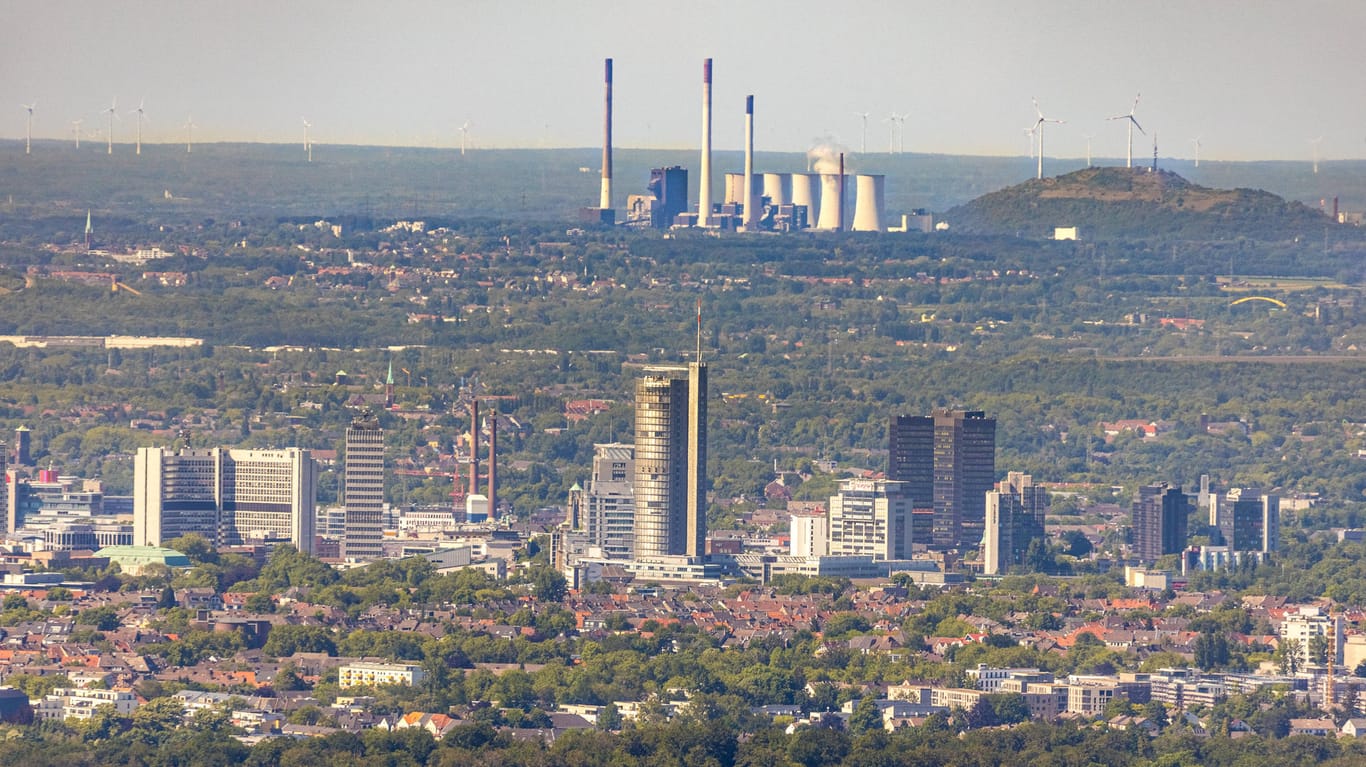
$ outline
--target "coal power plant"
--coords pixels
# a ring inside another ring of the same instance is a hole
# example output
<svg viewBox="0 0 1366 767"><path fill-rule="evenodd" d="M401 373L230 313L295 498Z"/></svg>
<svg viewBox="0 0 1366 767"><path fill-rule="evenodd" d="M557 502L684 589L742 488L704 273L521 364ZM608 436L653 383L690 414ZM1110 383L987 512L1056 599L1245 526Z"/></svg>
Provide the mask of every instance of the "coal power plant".
<svg viewBox="0 0 1366 767"><path fill-rule="evenodd" d="M604 63L604 117L600 196L597 206L582 208L582 221L589 225L663 229L688 228L743 232L789 232L805 230L873 232L906 231L905 227L888 229L885 207L885 175L847 172L845 154L834 147L817 147L808 152L808 169L789 172L755 168L756 96L746 95L743 106L743 172L725 172L721 202L713 202L712 164L713 126L712 91L714 71L712 59L704 59L702 71L702 129L696 208L690 205L687 168L675 166L653 168L646 189L626 196L624 221L618 219L613 203L612 153L613 149L613 60L609 58Z"/></svg>

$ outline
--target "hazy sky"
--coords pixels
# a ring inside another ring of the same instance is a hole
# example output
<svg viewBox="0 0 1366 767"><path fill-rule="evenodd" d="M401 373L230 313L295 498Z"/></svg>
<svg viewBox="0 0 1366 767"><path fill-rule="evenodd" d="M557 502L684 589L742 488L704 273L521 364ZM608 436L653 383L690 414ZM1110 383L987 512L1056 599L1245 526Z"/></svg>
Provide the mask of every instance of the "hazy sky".
<svg viewBox="0 0 1366 767"><path fill-rule="evenodd" d="M756 143L760 150L801 151L826 134L858 152L862 139L859 112L868 112L867 150L887 151L890 112L908 113L904 148L915 152L1020 155L1029 149L1023 129L1035 119L1031 96L1065 125L1048 125L1045 150L1050 156L1082 157L1090 133L1096 156L1124 156L1125 128L1103 118L1128 112L1136 91L1143 94L1136 115L1149 136L1135 135L1135 156L1151 156L1154 130L1163 156L1191 157L1197 135L1208 159L1309 159L1317 136L1323 158L1366 158L1366 104L1360 83L1366 64L1366 3L1361 0L1156 0L1148 2L1096 0L717 1L449 0L445 2L246 0L0 0L0 136L23 138L26 104L36 100L34 136L70 139L73 119L83 119L86 136L107 126L102 111L117 97L116 141L131 142L136 122L129 111L145 99L145 141L184 141L186 118L193 114L196 140L302 142L304 115L312 122L315 142L458 147L464 122L475 147L597 146L601 141L602 59L615 58L615 135L618 146L699 147L701 59L714 57L714 143L719 150L740 148L745 94L756 96Z"/></svg>

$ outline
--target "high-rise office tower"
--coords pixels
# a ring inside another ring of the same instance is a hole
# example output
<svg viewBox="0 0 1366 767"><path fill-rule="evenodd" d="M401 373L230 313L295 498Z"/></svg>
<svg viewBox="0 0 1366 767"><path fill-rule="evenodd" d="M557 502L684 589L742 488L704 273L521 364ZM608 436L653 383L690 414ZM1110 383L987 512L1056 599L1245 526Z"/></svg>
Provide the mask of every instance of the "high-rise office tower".
<svg viewBox="0 0 1366 767"><path fill-rule="evenodd" d="M309 451L297 448L273 450L223 449L185 449L175 452L163 448L147 447L139 449L134 462L134 543L140 545L160 545L189 533L198 533L215 546L239 545L254 539L287 540L303 553L314 553L316 538L316 466Z"/></svg>
<svg viewBox="0 0 1366 767"><path fill-rule="evenodd" d="M615 443L595 444L592 474L584 499L584 528L590 545L599 546L608 557L631 559L635 519L633 485L635 478L635 447L629 444Z"/></svg>
<svg viewBox="0 0 1366 767"><path fill-rule="evenodd" d="M890 425L888 479L908 482L909 495L918 520L929 517L931 530L919 530L915 539L943 547L976 547L982 542L985 514L985 493L992 489L995 476L995 420L981 411L936 410L931 416L895 416Z"/></svg>
<svg viewBox="0 0 1366 767"><path fill-rule="evenodd" d="M986 493L985 504L985 526L982 545L983 569L984 574L1003 574L1013 565L1023 564L1024 556L1032 541L1044 542L1046 512L1049 505L1049 496L1044 486L1034 484L1030 475L1010 471L1006 479L996 485L995 489Z"/></svg>
<svg viewBox="0 0 1366 767"><path fill-rule="evenodd" d="M1179 553L1185 548L1188 528L1188 517L1190 510L1189 498L1179 488L1175 488L1166 483L1140 487L1132 505L1132 538L1134 555L1143 562L1152 562L1164 555Z"/></svg>
<svg viewBox="0 0 1366 767"><path fill-rule="evenodd" d="M870 556L877 560L910 559L912 552L911 502L905 482L855 479L841 482L838 494L829 499L829 554L836 556Z"/></svg>
<svg viewBox="0 0 1366 767"><path fill-rule="evenodd" d="M635 396L635 458L633 492L635 508L633 558L637 560L659 557L702 558L705 554L706 518L706 464L707 366L700 361L682 367L650 368L637 382Z"/></svg>
<svg viewBox="0 0 1366 767"><path fill-rule="evenodd" d="M353 420L345 434L344 495L344 531L341 549L342 559L358 562L370 561L382 557L384 481L384 455L383 432L374 414L367 414Z"/></svg>
<svg viewBox="0 0 1366 767"><path fill-rule="evenodd" d="M1278 550L1280 521L1278 496L1255 489L1233 488L1223 495L1211 498L1216 511L1212 514L1222 544L1237 552L1248 551L1270 553Z"/></svg>
<svg viewBox="0 0 1366 767"><path fill-rule="evenodd" d="M21 425L15 431L14 463L24 466L32 465L31 450L31 432L28 427Z"/></svg>

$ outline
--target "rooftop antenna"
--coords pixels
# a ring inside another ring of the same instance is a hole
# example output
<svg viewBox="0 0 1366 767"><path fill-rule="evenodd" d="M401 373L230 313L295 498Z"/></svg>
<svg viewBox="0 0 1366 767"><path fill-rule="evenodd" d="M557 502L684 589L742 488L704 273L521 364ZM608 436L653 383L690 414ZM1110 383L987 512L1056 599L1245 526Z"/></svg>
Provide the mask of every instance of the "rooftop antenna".
<svg viewBox="0 0 1366 767"><path fill-rule="evenodd" d="M193 130L195 126L192 115L187 117L187 121L184 126L187 132L187 154L192 153L192 144Z"/></svg>
<svg viewBox="0 0 1366 767"><path fill-rule="evenodd" d="M26 138L25 151L26 155L31 154L31 140L33 116L36 106L36 99L33 103L21 105L21 108L27 112L26 133Z"/></svg>
<svg viewBox="0 0 1366 767"><path fill-rule="evenodd" d="M1322 136L1310 140L1312 152L1313 172L1316 175L1319 171L1319 153L1320 145L1324 137Z"/></svg>
<svg viewBox="0 0 1366 767"><path fill-rule="evenodd" d="M862 119L862 132L861 147L860 154L866 154L866 148L867 120L871 113L865 112L855 112L854 115Z"/></svg>
<svg viewBox="0 0 1366 767"><path fill-rule="evenodd" d="M306 118L300 117L304 128L304 144L307 155L307 161L311 163L312 156L310 132L312 125Z"/></svg>
<svg viewBox="0 0 1366 767"><path fill-rule="evenodd" d="M109 114L108 123L107 148L107 154L112 155L112 146L113 126L114 120L117 116L117 101L116 96L111 103L111 106L105 111Z"/></svg>
<svg viewBox="0 0 1366 767"><path fill-rule="evenodd" d="M145 99L143 99L135 110L131 110L129 114L136 114L137 123L136 140L136 149L135 154L140 156L141 152L141 147L142 125L145 118L145 112L144 107Z"/></svg>
<svg viewBox="0 0 1366 767"><path fill-rule="evenodd" d="M696 353L695 359L700 366L702 360L702 355L701 351L702 345L702 329L701 300L698 296L696 305L697 309Z"/></svg>
<svg viewBox="0 0 1366 767"><path fill-rule="evenodd" d="M1200 166L1200 150L1202 145L1201 141L1201 137L1196 137L1191 139L1195 149L1194 162L1194 167L1197 168Z"/></svg>
<svg viewBox="0 0 1366 767"><path fill-rule="evenodd" d="M72 121L73 133L75 140L75 148L79 151L80 145L82 119L77 119Z"/></svg>
<svg viewBox="0 0 1366 767"><path fill-rule="evenodd" d="M1128 139L1127 162L1126 167L1132 168L1132 134L1135 127L1139 129L1140 133L1145 133L1134 116L1139 99L1141 94L1136 94L1135 100L1130 112L1124 115L1119 115L1108 118L1110 120L1128 120L1128 129L1127 133Z"/></svg>
<svg viewBox="0 0 1366 767"><path fill-rule="evenodd" d="M471 122L467 120L460 128L461 138L461 156L465 155L467 147L467 143L468 133L471 126Z"/></svg>
<svg viewBox="0 0 1366 767"><path fill-rule="evenodd" d="M1043 130L1045 123L1054 123L1061 124L1066 121L1056 119L1048 118L1043 114L1036 99L1033 99L1033 103L1036 110L1037 119L1034 125L1034 129L1038 135L1037 179L1042 180L1042 169L1044 152L1043 145Z"/></svg>
<svg viewBox="0 0 1366 767"><path fill-rule="evenodd" d="M1095 136L1092 134L1083 134L1083 138L1086 140L1087 152L1086 156L1087 158L1087 168L1092 167L1092 140Z"/></svg>

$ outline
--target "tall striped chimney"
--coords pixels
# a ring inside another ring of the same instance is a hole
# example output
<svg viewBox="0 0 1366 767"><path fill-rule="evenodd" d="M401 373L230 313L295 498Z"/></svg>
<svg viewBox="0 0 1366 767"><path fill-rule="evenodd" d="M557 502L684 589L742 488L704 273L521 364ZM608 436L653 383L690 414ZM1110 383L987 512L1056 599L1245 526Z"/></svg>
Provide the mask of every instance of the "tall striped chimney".
<svg viewBox="0 0 1366 767"><path fill-rule="evenodd" d="M747 230L752 230L757 220L756 199L754 184L754 157L754 95L746 96L744 179L744 203L742 225Z"/></svg>
<svg viewBox="0 0 1366 767"><path fill-rule="evenodd" d="M489 453L487 476L488 489L487 493L490 519L496 519L497 498L496 489L497 460L496 455L497 441L498 411L495 407L490 414L490 432L488 445Z"/></svg>
<svg viewBox="0 0 1366 767"><path fill-rule="evenodd" d="M703 74L702 137L701 162L699 184L698 226L710 226L712 205L711 196L711 111L712 58L704 59Z"/></svg>
<svg viewBox="0 0 1366 767"><path fill-rule="evenodd" d="M605 106L604 139L602 161L602 168L600 208L607 210L612 209L612 114L613 110L612 99L613 60L608 57L605 61Z"/></svg>
<svg viewBox="0 0 1366 767"><path fill-rule="evenodd" d="M478 465L479 455L479 407L477 399L472 399L470 407L471 415L471 443L469 489L469 495L478 494L478 487L479 469Z"/></svg>

